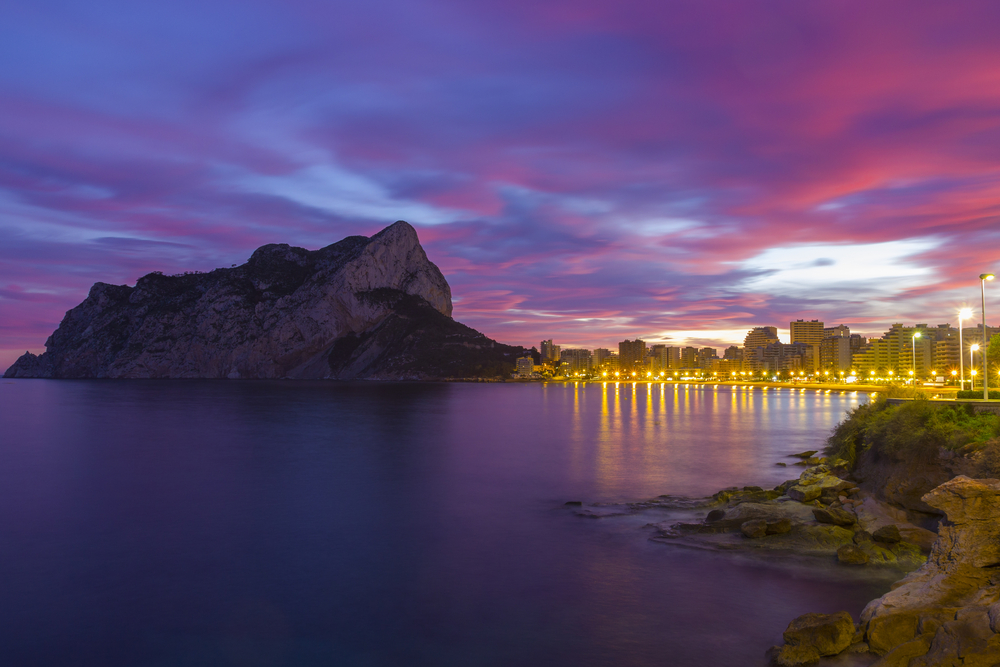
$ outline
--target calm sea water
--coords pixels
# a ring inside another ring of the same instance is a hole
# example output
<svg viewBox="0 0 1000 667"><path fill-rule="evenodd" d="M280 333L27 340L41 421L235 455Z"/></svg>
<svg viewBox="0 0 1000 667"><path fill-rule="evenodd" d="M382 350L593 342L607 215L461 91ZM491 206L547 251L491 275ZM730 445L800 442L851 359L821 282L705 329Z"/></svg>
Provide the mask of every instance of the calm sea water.
<svg viewBox="0 0 1000 667"><path fill-rule="evenodd" d="M704 495L729 485L774 485L798 472L774 466L791 452L819 448L833 425L865 396L780 390L644 385L530 385L170 381L15 381L0 382L0 665L198 666L569 665L759 665L790 619L808 611L858 611L896 577L887 574L866 576L831 565L796 565L691 551L648 541L647 515L596 520L577 517L564 501L611 502L667 494Z"/></svg>

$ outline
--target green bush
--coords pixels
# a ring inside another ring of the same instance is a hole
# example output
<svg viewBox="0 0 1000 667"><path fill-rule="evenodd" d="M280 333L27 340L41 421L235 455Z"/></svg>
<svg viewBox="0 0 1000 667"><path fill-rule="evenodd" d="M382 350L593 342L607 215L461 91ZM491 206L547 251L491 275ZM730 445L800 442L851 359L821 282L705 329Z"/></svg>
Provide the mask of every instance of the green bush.
<svg viewBox="0 0 1000 667"><path fill-rule="evenodd" d="M884 396L877 396L871 403L856 407L834 430L827 443L827 455L846 459L853 469L862 453L870 450L877 458L886 457L893 459L930 459L936 455L939 448L967 451L981 449L990 441L1000 436L1000 416L992 413L974 411L971 406L940 404L918 399L895 405L887 403Z"/></svg>
<svg viewBox="0 0 1000 667"><path fill-rule="evenodd" d="M957 392L957 398L962 399L983 399L983 392L981 388L980 390L965 390ZM994 390L988 390L988 396L990 400L1000 400L1000 391Z"/></svg>

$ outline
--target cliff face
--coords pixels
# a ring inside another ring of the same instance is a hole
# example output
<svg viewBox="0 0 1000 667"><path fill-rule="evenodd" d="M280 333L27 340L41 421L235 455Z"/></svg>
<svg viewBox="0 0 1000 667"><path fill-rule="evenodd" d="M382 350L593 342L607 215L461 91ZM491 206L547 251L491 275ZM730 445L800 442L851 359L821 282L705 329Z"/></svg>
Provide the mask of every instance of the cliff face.
<svg viewBox="0 0 1000 667"><path fill-rule="evenodd" d="M470 374L492 364L512 363L522 349L499 345L452 319L451 289L439 269L428 260L412 227L401 220L372 237L350 237L315 252L282 244L262 246L240 267L170 277L155 273L140 278L134 287L96 283L85 300L69 312L46 343L47 352L38 356L26 353L7 370L4 377L99 378L418 378ZM462 350L454 355L438 354L448 348Z"/></svg>

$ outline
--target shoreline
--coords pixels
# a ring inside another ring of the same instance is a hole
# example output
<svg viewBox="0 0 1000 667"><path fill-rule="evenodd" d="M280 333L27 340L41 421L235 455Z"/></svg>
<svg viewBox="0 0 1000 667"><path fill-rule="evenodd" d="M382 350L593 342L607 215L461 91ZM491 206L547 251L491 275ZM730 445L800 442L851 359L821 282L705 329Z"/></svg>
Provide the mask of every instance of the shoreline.
<svg viewBox="0 0 1000 667"><path fill-rule="evenodd" d="M552 383L565 384L569 383L618 384L658 384L704 386L734 386L748 389L765 388L824 391L875 393L884 392L897 385L850 384L832 383L811 383L716 381L707 381L643 379L625 380L554 378L552 379L506 379L505 383ZM917 386L917 390L944 400L956 399L959 389L956 387L927 387Z"/></svg>

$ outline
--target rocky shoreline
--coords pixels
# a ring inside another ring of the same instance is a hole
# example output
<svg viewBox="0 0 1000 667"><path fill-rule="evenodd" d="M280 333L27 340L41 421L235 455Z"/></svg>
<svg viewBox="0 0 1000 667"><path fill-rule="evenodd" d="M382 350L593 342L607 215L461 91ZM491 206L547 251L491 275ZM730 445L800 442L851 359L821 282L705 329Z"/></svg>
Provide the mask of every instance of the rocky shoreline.
<svg viewBox="0 0 1000 667"><path fill-rule="evenodd" d="M782 667L822 664L832 657L853 653L859 664L886 667L976 666L1000 667L1000 481L957 475L923 495L919 504L943 516L937 533L923 526L928 515L889 503L857 484L843 460L812 457L813 451L798 455L806 467L799 476L770 489L753 486L725 488L710 497L694 499L666 495L625 505L587 505L569 502L578 516L600 518L659 509L687 511L697 520L649 522L653 541L684 547L762 556L833 560L846 567L893 567L905 574L885 595L870 602L861 613L857 623L849 610L831 614L809 613L792 620L783 635L784 644L768 650L771 662Z"/></svg>

